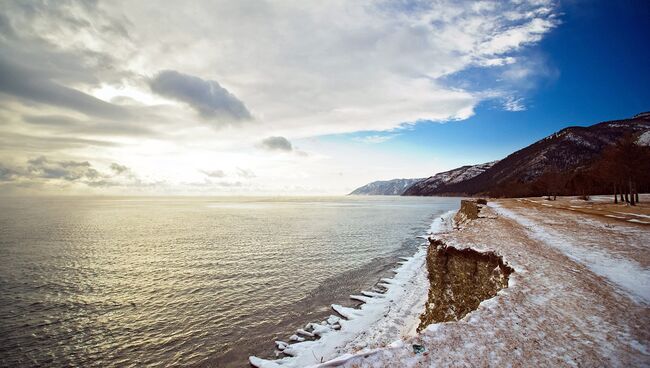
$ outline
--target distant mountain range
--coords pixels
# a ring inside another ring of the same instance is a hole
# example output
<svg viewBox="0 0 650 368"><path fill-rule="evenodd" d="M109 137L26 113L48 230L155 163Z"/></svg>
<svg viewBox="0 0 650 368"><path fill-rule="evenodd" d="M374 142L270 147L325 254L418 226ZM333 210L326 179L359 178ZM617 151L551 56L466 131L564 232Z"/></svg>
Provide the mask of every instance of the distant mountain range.
<svg viewBox="0 0 650 368"><path fill-rule="evenodd" d="M418 178L420 179L396 179L384 181L375 181L354 190L350 195L402 195L405 190L413 184L424 179Z"/></svg>
<svg viewBox="0 0 650 368"><path fill-rule="evenodd" d="M474 195L503 196L509 197L543 195L548 188L549 173L553 173L561 183L556 183L558 194L577 194L588 189L590 193L608 192L611 184L604 178L600 164L605 150L625 138L635 139L638 145L646 146L650 144L650 112L645 112L628 119L604 122L587 127L570 127L563 129L512 154L501 160L473 166L465 166L435 175L425 179L399 179L401 185L393 187L379 185L379 183L390 183L394 181L374 182L356 190L350 194L398 194L399 188L403 188L401 194L416 196L451 195L470 196ZM650 191L650 184L644 176L639 183L641 191ZM366 193L364 188L369 186L376 189L371 193ZM410 180L412 184L406 185Z"/></svg>
<svg viewBox="0 0 650 368"><path fill-rule="evenodd" d="M428 178L410 179L396 179L384 181L375 181L354 190L350 195L409 195L408 192L412 190L423 191L432 191L441 186L448 184L458 183L474 177L485 171L498 161L483 164L463 166L459 168L437 174Z"/></svg>
<svg viewBox="0 0 650 368"><path fill-rule="evenodd" d="M481 174L495 165L499 161L494 161L476 165L468 165L448 171L439 173L435 175L417 182L406 189L402 194L405 195L429 195L420 193L436 193L439 189L447 186L464 182Z"/></svg>

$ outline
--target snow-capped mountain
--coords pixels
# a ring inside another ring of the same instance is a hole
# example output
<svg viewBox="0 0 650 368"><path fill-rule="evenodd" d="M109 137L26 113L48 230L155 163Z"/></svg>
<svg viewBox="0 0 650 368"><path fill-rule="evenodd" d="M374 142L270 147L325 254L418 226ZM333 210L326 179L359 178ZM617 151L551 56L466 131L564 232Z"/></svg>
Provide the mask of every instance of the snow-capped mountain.
<svg viewBox="0 0 650 368"><path fill-rule="evenodd" d="M423 180L420 178L416 179L395 179L384 181L378 181L372 182L357 189L350 193L350 195L401 195L408 187L417 182Z"/></svg>
<svg viewBox="0 0 650 368"><path fill-rule="evenodd" d="M452 184L461 183L472 178L473 178L487 170L499 161L490 162L476 165L468 165L448 171L439 173L435 175L415 183L408 188L402 195L430 195L425 193L433 193L440 187Z"/></svg>
<svg viewBox="0 0 650 368"><path fill-rule="evenodd" d="M453 181L440 185L434 180L435 176L406 190L405 195L481 195L504 196L526 196L539 195L544 191L542 177L547 172L557 173L563 182L561 192L568 194L574 194L582 190L594 193L606 191L605 185L610 185L603 181L598 182L603 175L598 172L597 163L606 148L626 137L633 138L639 145L645 145L650 131L650 113L641 113L630 119L619 120L604 122L587 127L570 127L563 129L520 150L495 163L486 170L466 180ZM431 181L433 185L427 186L423 184L427 181Z"/></svg>

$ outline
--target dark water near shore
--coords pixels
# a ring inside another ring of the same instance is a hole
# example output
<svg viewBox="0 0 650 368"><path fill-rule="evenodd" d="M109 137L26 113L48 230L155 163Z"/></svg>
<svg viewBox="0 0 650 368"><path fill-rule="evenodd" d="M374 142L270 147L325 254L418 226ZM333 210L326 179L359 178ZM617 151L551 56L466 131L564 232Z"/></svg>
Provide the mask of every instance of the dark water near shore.
<svg viewBox="0 0 650 368"><path fill-rule="evenodd" d="M87 367L164 366L246 366L248 354L267 356L273 351L273 339L286 338L297 328L330 314L330 303L346 303L349 294L368 287L393 266L397 257L413 253L433 218L458 206L458 199L443 198L359 197L243 198L0 198L0 366L82 366Z"/></svg>

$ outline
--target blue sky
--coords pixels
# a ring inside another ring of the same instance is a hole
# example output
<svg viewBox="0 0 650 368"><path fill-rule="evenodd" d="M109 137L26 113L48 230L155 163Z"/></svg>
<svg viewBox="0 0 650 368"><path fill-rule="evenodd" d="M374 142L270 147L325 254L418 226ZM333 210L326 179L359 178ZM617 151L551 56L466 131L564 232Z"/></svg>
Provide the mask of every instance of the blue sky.
<svg viewBox="0 0 650 368"><path fill-rule="evenodd" d="M650 15L650 2L646 1L567 1L560 4L560 25L548 34L537 44L528 48L525 53L537 59L545 71L540 75L531 75L532 84L520 90L526 111L506 111L495 101L483 101L476 108L473 116L465 120L440 124L427 122L417 124L409 129L399 130L393 138L379 144L382 150L445 158L444 164L447 168L499 159L561 129L571 125L586 126L603 121L629 117L637 113L650 110ZM462 83L470 88L498 85L498 71L476 68L472 70L465 70L448 77L449 83ZM347 140L374 134L354 133L330 138ZM392 133L376 133L383 136Z"/></svg>

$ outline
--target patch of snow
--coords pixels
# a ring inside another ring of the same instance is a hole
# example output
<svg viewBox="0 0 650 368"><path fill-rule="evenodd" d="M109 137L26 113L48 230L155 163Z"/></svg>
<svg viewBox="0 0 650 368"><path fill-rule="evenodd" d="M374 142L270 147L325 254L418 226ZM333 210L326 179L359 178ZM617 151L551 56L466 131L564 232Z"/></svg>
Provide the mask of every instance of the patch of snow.
<svg viewBox="0 0 650 368"><path fill-rule="evenodd" d="M547 227L542 226L510 210L506 209L495 203L489 205L498 213L515 221L527 229L529 235L545 244L558 250L574 261L584 265L593 272L610 282L611 284L637 302L643 304L650 304L650 269L645 268L633 260L616 256L602 251L595 247L580 247L575 240L561 234Z"/></svg>
<svg viewBox="0 0 650 368"><path fill-rule="evenodd" d="M622 212L613 211L616 213L624 215L629 215L637 217L648 218L650 218L650 215L638 214L634 213Z"/></svg>
<svg viewBox="0 0 650 368"><path fill-rule="evenodd" d="M590 196L590 201L595 202L612 202L613 200L613 196L611 195L603 196L605 195L598 195L594 196ZM575 201L579 201L584 202L584 200L580 200L576 199Z"/></svg>
<svg viewBox="0 0 650 368"><path fill-rule="evenodd" d="M650 130L648 130L640 135L637 141L637 144L643 146L650 146Z"/></svg>
<svg viewBox="0 0 650 368"><path fill-rule="evenodd" d="M624 219L627 217L622 216L612 215L606 214L608 215L604 215L607 217L620 219Z"/></svg>
<svg viewBox="0 0 650 368"><path fill-rule="evenodd" d="M499 160L476 165L464 166L448 171L435 174L435 175L420 181L414 184L413 187L417 187L421 189L425 189L429 191L434 190L442 185L459 183L473 178L477 176L492 167L498 162Z"/></svg>
<svg viewBox="0 0 650 368"><path fill-rule="evenodd" d="M429 235L446 232L453 230L453 217L457 210L450 210L434 220L431 225L428 231Z"/></svg>
<svg viewBox="0 0 650 368"><path fill-rule="evenodd" d="M565 134L563 139L567 141L571 141L579 145L581 145L590 148L595 148L593 144L588 141L572 132L568 132Z"/></svg>
<svg viewBox="0 0 650 368"><path fill-rule="evenodd" d="M642 344L635 340L630 340L630 345L635 349L643 354L647 356L650 356L650 353L645 345Z"/></svg>
<svg viewBox="0 0 650 368"><path fill-rule="evenodd" d="M650 224L650 222L642 221L644 220L634 219L628 219L630 220L626 220L629 222L645 224Z"/></svg>

